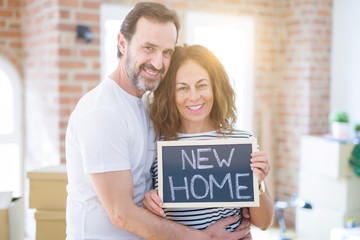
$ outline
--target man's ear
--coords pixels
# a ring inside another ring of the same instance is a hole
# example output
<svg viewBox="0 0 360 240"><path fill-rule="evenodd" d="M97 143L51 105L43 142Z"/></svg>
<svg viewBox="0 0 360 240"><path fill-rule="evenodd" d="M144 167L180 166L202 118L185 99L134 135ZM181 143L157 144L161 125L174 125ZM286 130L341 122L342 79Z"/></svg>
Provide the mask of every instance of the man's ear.
<svg viewBox="0 0 360 240"><path fill-rule="evenodd" d="M118 33L118 48L121 53L123 54L127 51L125 51L127 42L123 34L122 33Z"/></svg>

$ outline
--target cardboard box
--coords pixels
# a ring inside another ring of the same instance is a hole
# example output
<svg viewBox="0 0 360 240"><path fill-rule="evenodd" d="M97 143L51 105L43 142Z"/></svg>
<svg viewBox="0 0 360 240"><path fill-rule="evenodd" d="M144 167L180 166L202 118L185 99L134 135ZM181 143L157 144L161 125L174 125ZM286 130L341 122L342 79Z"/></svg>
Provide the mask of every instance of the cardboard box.
<svg viewBox="0 0 360 240"><path fill-rule="evenodd" d="M39 210L66 210L66 204L67 193L66 189L67 181L66 165L62 164L58 166L48 167L28 172L27 176L29 179L30 184L29 205L30 208L35 208Z"/></svg>
<svg viewBox="0 0 360 240"><path fill-rule="evenodd" d="M309 210L309 209L296 208L296 233L298 237L306 239L323 240L328 240L332 237L330 236L332 228L344 227L347 218L352 218L359 219L360 214L360 210L354 211L345 212L324 207L320 205L313 204L313 209ZM354 239L352 238L343 238L346 239Z"/></svg>
<svg viewBox="0 0 360 240"><path fill-rule="evenodd" d="M348 165L348 160L355 145L351 143L343 143L336 141L328 139L322 136L303 136L301 140L301 149L300 156L301 154L300 169L303 171L311 172L314 174L329 178L338 179L354 176L355 175L352 170L349 164Z"/></svg>
<svg viewBox="0 0 360 240"><path fill-rule="evenodd" d="M330 210L346 212L355 212L360 210L360 191L358 190L360 185L360 177L349 177L345 179L338 180L333 178L323 177L322 176L304 171L301 171L299 175L299 185L298 189L301 198L305 199L315 206L319 206L326 207Z"/></svg>
<svg viewBox="0 0 360 240"><path fill-rule="evenodd" d="M7 209L0 209L0 240L24 240L24 204L23 198L13 198L12 201Z"/></svg>
<svg viewBox="0 0 360 240"><path fill-rule="evenodd" d="M0 240L8 240L9 238L9 224L8 209L0 209Z"/></svg>
<svg viewBox="0 0 360 240"><path fill-rule="evenodd" d="M36 240L64 240L66 237L66 212L64 211L49 211L39 210L35 212L36 226Z"/></svg>

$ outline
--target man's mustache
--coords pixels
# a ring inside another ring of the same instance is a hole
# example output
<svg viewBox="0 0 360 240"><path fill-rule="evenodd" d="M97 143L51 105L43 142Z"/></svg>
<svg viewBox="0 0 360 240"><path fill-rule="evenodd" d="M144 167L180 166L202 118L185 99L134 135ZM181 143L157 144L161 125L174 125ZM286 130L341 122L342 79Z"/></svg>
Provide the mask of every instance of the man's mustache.
<svg viewBox="0 0 360 240"><path fill-rule="evenodd" d="M140 65L140 69L145 68L152 69L150 70L161 72L159 73L164 73L165 71L166 70L162 67L160 70L155 68L154 66L150 64L144 64L146 63Z"/></svg>

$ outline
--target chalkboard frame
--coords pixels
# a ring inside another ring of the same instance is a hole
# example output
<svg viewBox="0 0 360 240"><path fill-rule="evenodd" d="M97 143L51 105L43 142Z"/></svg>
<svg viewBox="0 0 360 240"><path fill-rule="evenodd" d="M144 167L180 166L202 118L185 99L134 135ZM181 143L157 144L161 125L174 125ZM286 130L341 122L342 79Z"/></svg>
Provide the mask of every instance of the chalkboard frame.
<svg viewBox="0 0 360 240"><path fill-rule="evenodd" d="M196 208L219 207L257 207L260 205L259 200L259 184L257 179L256 174L252 174L253 195L253 201L224 202L211 201L207 202L164 202L163 175L164 177L163 168L163 162L162 151L164 147L171 147L188 146L217 145L227 145L250 144L253 152L258 151L256 138L251 138L247 139L228 139L210 140L180 141L157 141L158 161L158 193L160 198L163 202L163 208ZM251 156L249 156L249 165L250 163Z"/></svg>

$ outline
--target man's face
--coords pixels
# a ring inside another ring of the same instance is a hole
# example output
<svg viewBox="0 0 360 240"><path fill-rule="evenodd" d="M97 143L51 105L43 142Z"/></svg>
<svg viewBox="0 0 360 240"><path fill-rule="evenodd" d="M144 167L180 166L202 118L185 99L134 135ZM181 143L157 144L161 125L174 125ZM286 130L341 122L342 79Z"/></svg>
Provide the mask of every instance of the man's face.
<svg viewBox="0 0 360 240"><path fill-rule="evenodd" d="M177 32L173 22L161 23L144 18L140 18L137 23L136 30L130 42L127 42L124 57L125 55L125 69L130 81L135 87L144 92L149 90L151 91L156 89L160 81L165 75L170 63L171 57L173 53L176 42Z"/></svg>

